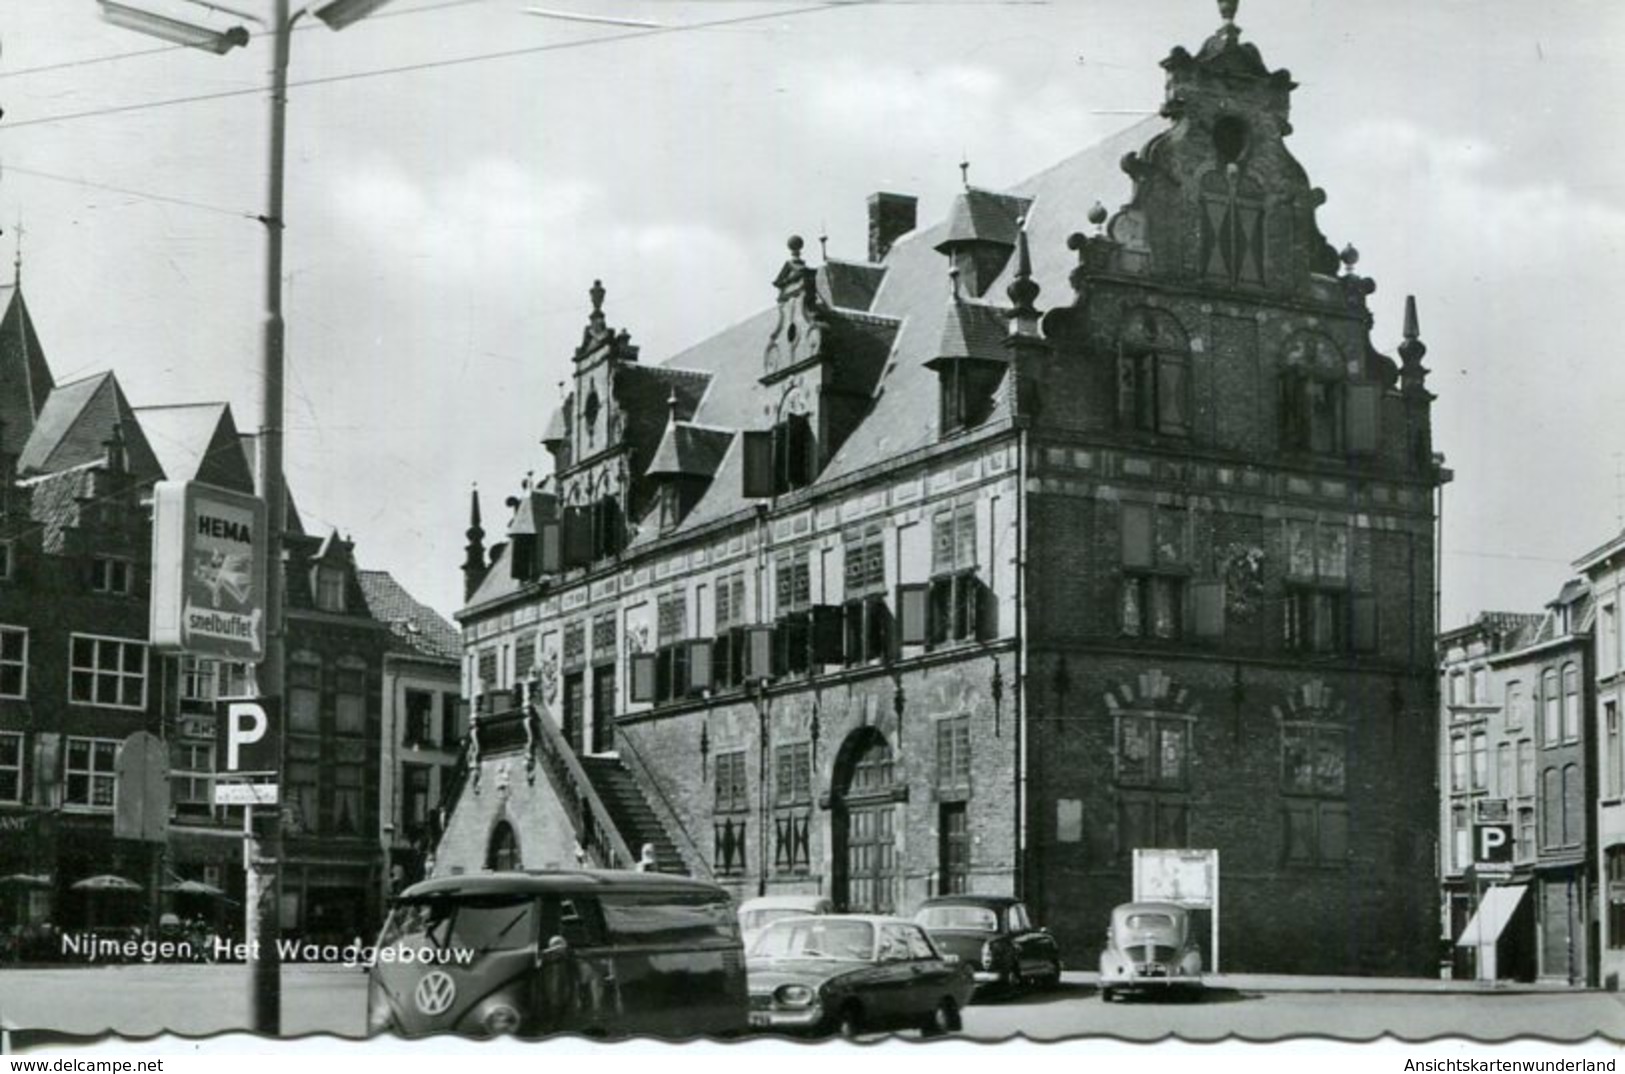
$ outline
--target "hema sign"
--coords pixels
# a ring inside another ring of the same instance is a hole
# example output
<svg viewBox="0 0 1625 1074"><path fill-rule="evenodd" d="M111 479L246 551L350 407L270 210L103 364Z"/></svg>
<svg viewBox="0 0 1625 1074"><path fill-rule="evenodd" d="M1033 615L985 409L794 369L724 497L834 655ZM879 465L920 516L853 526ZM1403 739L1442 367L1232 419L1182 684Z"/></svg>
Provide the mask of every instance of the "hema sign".
<svg viewBox="0 0 1625 1074"><path fill-rule="evenodd" d="M150 630L151 643L159 649L227 659L257 661L263 657L265 632L264 601L267 525L264 502L257 497L193 482L160 482L155 487L153 537L153 588Z"/></svg>

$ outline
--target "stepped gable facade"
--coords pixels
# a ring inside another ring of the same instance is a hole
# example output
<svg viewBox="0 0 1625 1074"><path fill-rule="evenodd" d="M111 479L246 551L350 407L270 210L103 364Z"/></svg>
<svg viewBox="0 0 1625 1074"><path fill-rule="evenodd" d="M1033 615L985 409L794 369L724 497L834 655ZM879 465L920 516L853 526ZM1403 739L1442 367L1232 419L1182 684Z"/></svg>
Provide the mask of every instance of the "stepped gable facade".
<svg viewBox="0 0 1625 1074"><path fill-rule="evenodd" d="M888 192L870 198L870 260L812 265L793 236L763 311L655 367L608 320L598 283L564 404L543 435L554 470L510 500L509 530L487 537L476 499L465 562L464 689L477 700L461 781L450 787L435 872L638 861L718 879L738 894L819 890L849 910L910 913L925 896L952 891L1016 892L1058 937L1071 967L1091 968L1111 906L1131 898L1136 849L1214 849L1220 854L1223 969L1355 973L1436 970L1433 617L1435 490L1449 476L1433 450L1417 307L1408 300L1397 360L1371 342L1373 284L1318 231L1323 195L1285 146L1292 79L1241 39L1230 3L1224 23L1196 52L1171 52L1162 115L1137 124L1007 191L966 187L943 222L919 226L913 199Z"/></svg>

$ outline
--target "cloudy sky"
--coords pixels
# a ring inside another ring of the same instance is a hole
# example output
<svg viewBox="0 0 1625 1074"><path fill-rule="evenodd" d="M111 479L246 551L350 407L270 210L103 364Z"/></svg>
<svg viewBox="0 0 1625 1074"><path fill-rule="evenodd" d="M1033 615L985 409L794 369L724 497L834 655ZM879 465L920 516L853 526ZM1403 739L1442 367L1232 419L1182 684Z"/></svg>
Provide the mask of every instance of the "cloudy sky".
<svg viewBox="0 0 1625 1074"><path fill-rule="evenodd" d="M288 472L308 525L353 534L364 565L391 570L416 594L448 613L457 606L468 487L478 481L491 521L527 470L546 471L539 439L585 317L592 278L606 281L606 313L656 361L767 304L788 233L827 234L832 257L863 257L866 195L881 188L918 194L924 221L946 213L964 157L978 186L1008 186L1161 105L1161 60L1176 43L1194 50L1220 21L1212 0L816 3L811 0L534 0L549 10L661 23L660 30L525 15L525 0L400 0L341 34L312 22L294 34L288 156L286 293L289 330ZM1445 501L1445 623L1485 608L1536 608L1556 592L1570 561L1619 530L1625 498L1624 384L1611 323L1625 275L1625 5L1602 2L1244 0L1237 21L1269 62L1297 78L1291 147L1329 197L1319 222L1333 244L1355 243L1375 280L1376 343L1392 351L1405 293L1417 293L1436 393L1437 443L1457 475ZM267 38L224 56L167 47L100 22L93 0L9 4L0 28L0 251L10 259L22 220L24 288L58 381L112 367L135 404L227 399L245 428L257 425L256 367L262 282L265 163ZM236 19L154 0L225 27ZM222 0L228 7L265 12L270 0ZM1063 280L1047 280L1046 300L1068 293Z"/></svg>

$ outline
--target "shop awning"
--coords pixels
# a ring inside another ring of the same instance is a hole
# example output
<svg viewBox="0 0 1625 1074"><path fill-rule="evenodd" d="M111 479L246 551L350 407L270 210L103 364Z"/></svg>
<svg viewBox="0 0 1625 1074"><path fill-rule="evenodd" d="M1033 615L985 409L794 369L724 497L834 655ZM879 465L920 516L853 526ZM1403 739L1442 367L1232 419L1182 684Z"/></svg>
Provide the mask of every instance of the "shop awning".
<svg viewBox="0 0 1625 1074"><path fill-rule="evenodd" d="M1470 947L1495 944L1516 910L1527 889L1527 884L1497 885L1486 889L1476 910L1456 942L1457 946Z"/></svg>

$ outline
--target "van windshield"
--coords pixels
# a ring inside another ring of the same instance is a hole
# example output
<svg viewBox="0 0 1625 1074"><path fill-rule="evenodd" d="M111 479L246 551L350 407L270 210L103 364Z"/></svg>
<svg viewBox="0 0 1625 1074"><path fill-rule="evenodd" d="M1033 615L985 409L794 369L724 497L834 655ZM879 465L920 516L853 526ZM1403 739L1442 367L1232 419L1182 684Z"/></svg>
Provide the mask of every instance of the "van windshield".
<svg viewBox="0 0 1625 1074"><path fill-rule="evenodd" d="M526 948L535 942L535 904L532 898L521 896L488 896L475 898L426 898L399 902L389 918L380 941L380 946L432 947L441 950L468 950L478 953Z"/></svg>
<svg viewBox="0 0 1625 1074"><path fill-rule="evenodd" d="M986 907L967 905L938 905L922 909L916 917L916 922L928 930L968 930L998 932L998 916L994 910Z"/></svg>

